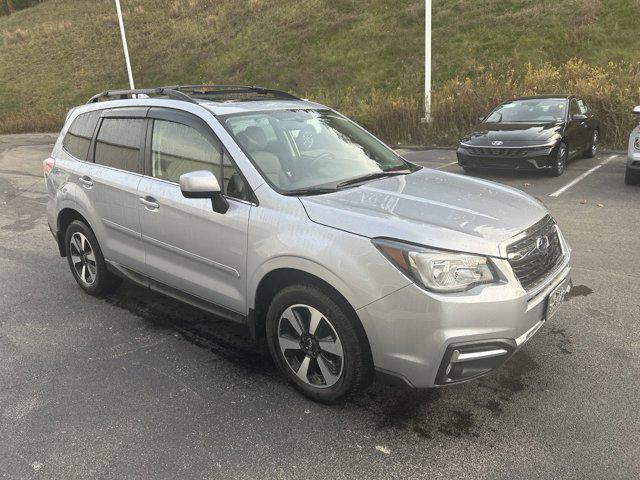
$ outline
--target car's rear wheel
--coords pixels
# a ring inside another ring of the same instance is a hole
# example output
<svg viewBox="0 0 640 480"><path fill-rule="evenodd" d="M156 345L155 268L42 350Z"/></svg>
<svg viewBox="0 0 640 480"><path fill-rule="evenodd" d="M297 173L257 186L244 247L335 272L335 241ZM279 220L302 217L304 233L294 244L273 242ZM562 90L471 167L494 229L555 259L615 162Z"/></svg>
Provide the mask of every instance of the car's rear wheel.
<svg viewBox="0 0 640 480"><path fill-rule="evenodd" d="M287 287L278 293L273 300L267 313L266 330L270 352L275 362L296 388L313 400L326 403L335 403L347 395L363 390L373 378L373 368L367 342L357 325L352 313L327 289L311 284Z"/></svg>
<svg viewBox="0 0 640 480"><path fill-rule="evenodd" d="M640 173L631 169L627 167L625 173L625 184L630 185L636 185L640 183Z"/></svg>
<svg viewBox="0 0 640 480"><path fill-rule="evenodd" d="M108 271L101 249L93 232L85 223L79 220L75 220L68 226L65 236L66 255L72 274L81 288L86 292L92 295L99 295L111 292L121 284L121 279Z"/></svg>
<svg viewBox="0 0 640 480"><path fill-rule="evenodd" d="M585 151L584 153L584 157L587 158L594 158L597 153L598 144L599 138L599 132L598 130L594 130L589 146Z"/></svg>
<svg viewBox="0 0 640 480"><path fill-rule="evenodd" d="M566 168L566 164L568 159L568 150L567 145L562 141L557 148L556 153L551 170L551 174L554 176L559 176L563 174Z"/></svg>

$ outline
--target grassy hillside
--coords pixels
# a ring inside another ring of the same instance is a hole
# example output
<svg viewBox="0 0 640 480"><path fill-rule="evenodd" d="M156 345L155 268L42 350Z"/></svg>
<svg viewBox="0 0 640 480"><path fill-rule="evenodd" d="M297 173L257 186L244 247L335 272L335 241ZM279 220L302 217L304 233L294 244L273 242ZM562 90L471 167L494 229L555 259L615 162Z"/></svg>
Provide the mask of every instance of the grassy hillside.
<svg viewBox="0 0 640 480"><path fill-rule="evenodd" d="M122 0L135 78L139 87L178 83L249 83L278 87L324 101L351 114L390 141L447 143L453 141L461 130L502 96L555 89L581 92L610 117L607 139L610 144L621 145L622 132L633 122L627 108L640 101L640 36L635 28L640 10L640 0L433 0L434 97L435 123L429 126L420 125L423 60L424 0ZM0 19L0 132L57 129L67 109L101 90L127 85L113 0L51 0Z"/></svg>

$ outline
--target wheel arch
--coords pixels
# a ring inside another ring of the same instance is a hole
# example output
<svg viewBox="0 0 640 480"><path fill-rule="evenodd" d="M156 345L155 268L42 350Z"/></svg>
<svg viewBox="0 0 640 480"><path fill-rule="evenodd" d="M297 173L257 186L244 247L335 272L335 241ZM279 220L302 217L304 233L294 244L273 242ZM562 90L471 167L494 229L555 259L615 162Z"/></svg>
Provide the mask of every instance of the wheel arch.
<svg viewBox="0 0 640 480"><path fill-rule="evenodd" d="M56 240L58 244L59 252L61 257L66 257L66 250L64 242L67 228L75 219L83 222L95 233L93 227L86 217L77 209L73 207L66 207L61 209L57 216Z"/></svg>
<svg viewBox="0 0 640 480"><path fill-rule="evenodd" d="M343 293L326 280L312 273L301 269L288 267L280 267L267 272L256 285L253 304L249 312L248 323L252 337L257 340L264 340L266 330L266 314L270 304L277 293L288 286L303 284L311 284L328 291L332 296L345 310L353 320L358 331L365 341L367 346L369 359L373 362L370 342L363 325L354 307Z"/></svg>

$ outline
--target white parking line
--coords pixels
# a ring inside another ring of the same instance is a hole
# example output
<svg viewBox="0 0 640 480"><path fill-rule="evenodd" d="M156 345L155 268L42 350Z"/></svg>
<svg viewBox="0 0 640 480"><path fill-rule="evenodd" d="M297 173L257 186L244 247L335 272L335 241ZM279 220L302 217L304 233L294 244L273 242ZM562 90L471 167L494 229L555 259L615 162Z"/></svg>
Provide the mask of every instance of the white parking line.
<svg viewBox="0 0 640 480"><path fill-rule="evenodd" d="M448 163L435 168L437 170L442 169L444 168L458 163L457 161L453 161L455 162Z"/></svg>
<svg viewBox="0 0 640 480"><path fill-rule="evenodd" d="M600 168L619 155L611 155L611 156L599 164L595 166L589 170L583 173L573 180L548 196L552 197L557 197L569 189Z"/></svg>

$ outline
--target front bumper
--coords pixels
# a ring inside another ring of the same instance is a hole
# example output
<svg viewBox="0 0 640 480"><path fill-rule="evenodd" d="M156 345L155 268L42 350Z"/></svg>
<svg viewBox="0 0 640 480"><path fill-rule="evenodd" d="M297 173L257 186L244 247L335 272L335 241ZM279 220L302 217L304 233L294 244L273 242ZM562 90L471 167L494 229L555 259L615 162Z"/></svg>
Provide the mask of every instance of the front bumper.
<svg viewBox="0 0 640 480"><path fill-rule="evenodd" d="M530 170L530 171L551 169L555 162L555 148L551 147L532 149L515 149L511 150L486 148L478 148L473 151L469 148L460 145L457 151L458 164L463 167L476 169L517 170Z"/></svg>
<svg viewBox="0 0 640 480"><path fill-rule="evenodd" d="M421 388L438 386L476 378L498 368L538 331L545 321L547 296L558 286L570 280L570 249L563 240L566 255L563 264L543 283L530 292L525 291L512 273L507 260L494 260L505 277L505 283L481 286L459 294L437 294L423 290L413 283L357 311L366 331L370 343L376 370L385 377L398 379L412 387ZM454 354L464 361L471 359L475 361L466 365L477 369L476 374L457 379L447 371Z"/></svg>

